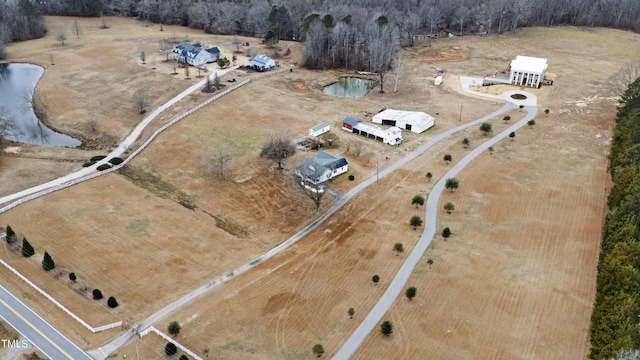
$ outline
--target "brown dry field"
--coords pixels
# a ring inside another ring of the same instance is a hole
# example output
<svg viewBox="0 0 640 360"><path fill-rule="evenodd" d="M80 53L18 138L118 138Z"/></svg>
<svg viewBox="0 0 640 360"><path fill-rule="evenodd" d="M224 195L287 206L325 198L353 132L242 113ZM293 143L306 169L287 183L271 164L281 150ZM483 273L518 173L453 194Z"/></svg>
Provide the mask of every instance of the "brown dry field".
<svg viewBox="0 0 640 360"><path fill-rule="evenodd" d="M289 237L317 216L312 205L287 179L296 161L307 154L296 154L282 174L258 158L259 146L270 131L279 130L298 138L319 121L330 121L342 145L329 151L341 153L351 136L336 129L342 117L389 107L438 113L436 127L421 135L405 134L405 144L395 148L367 141L361 156L347 154L355 183L342 176L330 186L343 193L363 178L375 175L376 162L382 167L428 140L434 135L458 124L461 105L463 122L496 110L501 104L460 93L456 76L480 76L503 68L517 54L546 57L557 78L555 86L535 90L540 108L535 125L496 146L494 154L483 154L459 175L461 188L442 197L456 205L455 214L439 216L439 228L450 226L455 234L447 241L436 238L408 283L418 288L418 297L411 302L401 296L384 318L394 321L394 334L387 339L374 330L354 358L450 358L497 359L582 358L588 348L588 328L595 285L595 272L607 184L606 161L616 101L601 96L607 74L638 55L639 35L605 29L533 28L509 35L447 39L405 50L406 70L393 94L393 73L387 77L385 95L374 91L359 100L325 97L320 89L342 73L296 70L256 81L183 120L162 135L130 165L151 182L145 184L114 173L28 203L0 216L0 220L27 237L39 253L29 261L12 252L8 261L94 326L121 319L134 325L173 300L248 261ZM215 359L308 359L314 343L322 343L330 358L379 298L406 255L393 256L392 245L400 240L410 252L419 236L407 223L410 216L424 212L409 205L412 195L431 191L424 175L429 170L437 180L450 166L441 161L445 152L459 160L467 151L459 143L466 136L474 147L485 139L474 127L443 141L409 165L362 192L308 236L278 256L218 288L156 324L162 330L174 319L184 326L177 340L198 352L207 347ZM103 90L106 106L90 110L105 120L104 132L121 140L135 124L129 93L116 101L120 93L151 77L164 87L154 94L153 108L182 90L191 81L169 76L171 70L136 76L147 69L138 62L139 49L121 58L107 75L92 67L91 46L107 46L110 37L95 28L96 42L87 29L82 66L63 65L62 59L75 53L71 36L68 50L56 45L52 37L10 46L12 60L41 56L48 62L47 51L36 51L45 45L57 51L55 69L68 75L43 77L38 87L67 86L74 94L56 111L55 101L46 101L54 127L82 131L82 114L92 102L80 97L86 84L63 82L94 70L96 79L119 80ZM116 329L92 336L3 269L3 284L85 348L97 347L120 333ZM75 271L81 284L115 296L122 305L114 310L77 293L65 278L42 272L38 263L45 248L59 264L55 274ZM123 53L134 44L146 43L153 26L125 19L110 19L113 31L122 31L112 46ZM233 143L237 150L225 180L214 178L205 166L206 159L223 143ZM152 334L138 341L143 358L162 358L162 340ZM2 172L25 171L24 154L39 154L34 146L14 156L2 156ZM231 43L231 38L209 36L178 27L174 32ZM433 69L448 69L443 87L432 86ZM188 210L176 200L182 197L194 202L196 210ZM117 355L136 356L132 342ZM492 121L495 133L507 127L500 118ZM299 53L299 44L291 44L293 61ZM374 273L382 278L376 287L369 281ZM349 306L357 311L353 321L346 316ZM80 158L93 151L71 150ZM49 18L51 25L71 19ZM121 102L120 115L109 109ZM512 123L524 114L513 110Z"/></svg>

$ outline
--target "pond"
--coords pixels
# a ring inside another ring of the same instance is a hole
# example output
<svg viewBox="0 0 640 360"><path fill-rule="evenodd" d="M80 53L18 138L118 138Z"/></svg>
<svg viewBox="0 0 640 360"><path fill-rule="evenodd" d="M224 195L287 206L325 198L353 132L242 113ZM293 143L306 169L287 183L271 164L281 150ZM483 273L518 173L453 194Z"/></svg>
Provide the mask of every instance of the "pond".
<svg viewBox="0 0 640 360"><path fill-rule="evenodd" d="M371 90L377 86L377 81L352 77L341 77L339 81L323 88L323 92L326 94L352 98L362 97L368 93Z"/></svg>
<svg viewBox="0 0 640 360"><path fill-rule="evenodd" d="M25 98L33 90L44 71L41 67L29 64L10 63L12 64L0 64L0 107L4 107L9 116L14 119L16 126L19 130L20 134L13 136L9 135L5 137L7 140L24 143L38 145L62 147L76 147L81 145L81 141L64 134L57 133L43 125L35 115L33 109Z"/></svg>

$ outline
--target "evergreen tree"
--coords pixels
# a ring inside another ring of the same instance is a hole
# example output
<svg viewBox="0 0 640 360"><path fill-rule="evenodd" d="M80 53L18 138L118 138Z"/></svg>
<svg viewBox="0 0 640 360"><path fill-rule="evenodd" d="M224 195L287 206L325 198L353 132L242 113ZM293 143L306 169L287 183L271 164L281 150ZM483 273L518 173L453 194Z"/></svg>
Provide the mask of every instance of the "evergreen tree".
<svg viewBox="0 0 640 360"><path fill-rule="evenodd" d="M6 239L7 243L14 243L17 239L15 232L12 229L9 225L7 225L6 232Z"/></svg>
<svg viewBox="0 0 640 360"><path fill-rule="evenodd" d="M35 252L34 249L25 237L23 237L22 249L22 253L23 257L29 257L33 255L34 255Z"/></svg>
<svg viewBox="0 0 640 360"><path fill-rule="evenodd" d="M45 250L44 256L42 262L42 266L45 271L47 271L51 270L55 268L55 264L53 260L49 254Z"/></svg>
<svg viewBox="0 0 640 360"><path fill-rule="evenodd" d="M108 299L107 303L110 308L114 308L118 306L119 305L115 297L111 296Z"/></svg>

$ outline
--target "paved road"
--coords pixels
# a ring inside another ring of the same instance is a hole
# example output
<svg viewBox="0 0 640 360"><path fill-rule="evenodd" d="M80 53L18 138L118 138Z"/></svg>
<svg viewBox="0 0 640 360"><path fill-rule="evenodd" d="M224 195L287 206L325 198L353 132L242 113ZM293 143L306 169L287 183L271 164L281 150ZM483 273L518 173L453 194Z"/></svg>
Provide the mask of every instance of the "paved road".
<svg viewBox="0 0 640 360"><path fill-rule="evenodd" d="M452 167L434 186L428 197L426 206L424 231L415 247L409 255L385 292L378 302L342 347L332 359L339 360L348 359L358 348L367 336L379 323L382 317L402 291L414 268L430 244L436 232L436 219L439 199L445 187L446 179L454 177L468 164L484 151L507 137L509 133L517 130L526 125L529 120L533 119L537 112L537 106L525 105L527 115L521 120L474 149ZM498 114L494 113L488 116L470 123L476 125L493 117ZM506 108L517 108L516 103L507 103L499 112Z"/></svg>
<svg viewBox="0 0 640 360"><path fill-rule="evenodd" d="M135 142L142 132L158 115L190 94L202 88L205 85L207 77L185 90L152 112L138 124L126 139L104 159L91 166L69 174L59 178L0 198L0 204L7 203L35 193L44 190L63 184L90 174L95 172L98 166L105 163L111 158L120 156ZM226 73L235 69L239 66L234 66L226 69L213 69L209 76L212 80L215 72L219 78Z"/></svg>
<svg viewBox="0 0 640 360"><path fill-rule="evenodd" d="M0 316L44 354L51 359L60 360L68 359L73 360L94 359L69 340L5 289L4 287L0 286Z"/></svg>

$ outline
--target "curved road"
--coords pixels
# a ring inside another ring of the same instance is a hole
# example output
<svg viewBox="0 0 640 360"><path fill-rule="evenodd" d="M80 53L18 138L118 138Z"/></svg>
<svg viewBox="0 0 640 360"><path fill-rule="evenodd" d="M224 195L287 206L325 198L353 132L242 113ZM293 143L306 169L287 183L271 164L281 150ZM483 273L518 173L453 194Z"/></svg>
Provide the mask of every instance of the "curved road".
<svg viewBox="0 0 640 360"><path fill-rule="evenodd" d="M527 111L527 115L519 121L474 149L450 169L434 186L428 197L425 213L426 220L423 234L381 298L346 342L333 358L337 360L348 359L357 349L371 331L378 323L401 292L416 265L430 244L436 232L436 219L439 199L445 187L446 179L454 177L467 165L485 150L507 137L509 133L517 130L526 125L529 120L533 119L537 112L537 105L525 105L524 109ZM513 101L504 106L512 109L519 107ZM488 118L486 117L469 124L477 124Z"/></svg>

